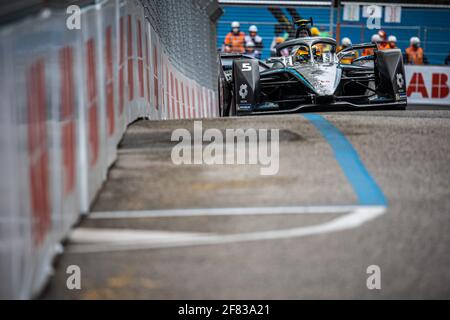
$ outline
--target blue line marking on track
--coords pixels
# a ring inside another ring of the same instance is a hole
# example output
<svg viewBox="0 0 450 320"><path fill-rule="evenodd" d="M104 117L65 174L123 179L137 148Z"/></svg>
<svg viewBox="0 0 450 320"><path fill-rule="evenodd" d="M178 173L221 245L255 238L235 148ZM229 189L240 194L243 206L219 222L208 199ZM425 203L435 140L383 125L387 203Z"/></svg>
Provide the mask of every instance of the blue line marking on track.
<svg viewBox="0 0 450 320"><path fill-rule="evenodd" d="M315 126L330 145L334 153L336 159L355 192L357 196L360 205L387 205L387 200L382 191L371 176L360 159L357 153L351 144L341 131L320 115L314 114L304 114L303 116Z"/></svg>

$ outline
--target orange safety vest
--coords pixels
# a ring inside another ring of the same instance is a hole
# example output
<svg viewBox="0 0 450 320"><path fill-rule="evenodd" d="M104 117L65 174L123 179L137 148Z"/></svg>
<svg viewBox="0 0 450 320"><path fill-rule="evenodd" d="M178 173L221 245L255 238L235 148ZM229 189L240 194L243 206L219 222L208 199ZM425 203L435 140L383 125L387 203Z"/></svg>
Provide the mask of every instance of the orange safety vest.
<svg viewBox="0 0 450 320"><path fill-rule="evenodd" d="M378 48L379 50L383 50L390 49L390 47L389 43L385 42L382 42L378 44Z"/></svg>
<svg viewBox="0 0 450 320"><path fill-rule="evenodd" d="M419 47L419 48L416 49L411 46L406 49L406 53L407 63L408 63L416 65L423 65L424 63L424 56L423 49Z"/></svg>
<svg viewBox="0 0 450 320"><path fill-rule="evenodd" d="M341 61L344 64L351 64L354 60L358 58L359 55L357 51L355 51L352 55L348 56L342 58ZM337 52L339 52L345 48L341 47L338 47Z"/></svg>
<svg viewBox="0 0 450 320"><path fill-rule="evenodd" d="M341 59L341 62L344 64L351 64L354 60L358 58L358 53L356 52L350 56L347 56Z"/></svg>
<svg viewBox="0 0 450 320"><path fill-rule="evenodd" d="M369 56L374 54L374 49L370 48L367 48L363 50L362 56Z"/></svg>
<svg viewBox="0 0 450 320"><path fill-rule="evenodd" d="M244 47L245 41L245 33L241 32L237 35L236 36L233 32L229 32L231 33L228 33L225 39L225 45L231 47L231 52L234 53L244 53L245 51L245 45Z"/></svg>

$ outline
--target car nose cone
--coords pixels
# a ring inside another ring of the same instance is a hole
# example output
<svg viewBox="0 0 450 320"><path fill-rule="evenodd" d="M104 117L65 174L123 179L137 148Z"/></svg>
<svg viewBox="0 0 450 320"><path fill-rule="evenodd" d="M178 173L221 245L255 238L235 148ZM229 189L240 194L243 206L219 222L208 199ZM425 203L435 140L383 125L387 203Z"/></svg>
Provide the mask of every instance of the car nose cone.
<svg viewBox="0 0 450 320"><path fill-rule="evenodd" d="M298 70L304 77L313 87L318 95L324 96L328 96L333 95L339 82L340 70L334 65L312 65L302 67Z"/></svg>

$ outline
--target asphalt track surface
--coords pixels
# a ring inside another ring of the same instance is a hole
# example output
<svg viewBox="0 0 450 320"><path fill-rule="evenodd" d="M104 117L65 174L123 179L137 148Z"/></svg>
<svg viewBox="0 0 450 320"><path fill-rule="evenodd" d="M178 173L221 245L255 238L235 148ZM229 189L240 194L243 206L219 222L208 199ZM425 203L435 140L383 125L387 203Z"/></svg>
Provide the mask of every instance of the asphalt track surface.
<svg viewBox="0 0 450 320"><path fill-rule="evenodd" d="M263 128L280 130L280 171L274 176L261 176L258 165L173 165L170 155L175 142L170 141L171 133L178 128L193 129L193 120L165 121L138 121L129 127L119 149L118 159L110 170L108 179L92 208L92 213L83 219L68 238L63 255L57 260L55 274L41 298L48 299L309 299L450 298L450 110L426 110L341 112L202 120L203 129L212 128ZM367 266L378 265L381 271L381 290L369 290L366 284ZM66 268L74 264L81 268L81 290L68 290Z"/></svg>

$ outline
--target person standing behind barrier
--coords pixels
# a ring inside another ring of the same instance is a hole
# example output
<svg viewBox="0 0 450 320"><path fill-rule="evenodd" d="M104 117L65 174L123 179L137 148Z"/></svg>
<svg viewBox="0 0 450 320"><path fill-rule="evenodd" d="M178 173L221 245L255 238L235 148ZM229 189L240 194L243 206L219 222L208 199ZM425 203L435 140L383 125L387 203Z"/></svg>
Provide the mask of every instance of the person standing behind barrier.
<svg viewBox="0 0 450 320"><path fill-rule="evenodd" d="M388 38L388 42L390 50L391 49L395 49L399 48L397 46L397 39L394 35L390 35Z"/></svg>
<svg viewBox="0 0 450 320"><path fill-rule="evenodd" d="M359 52L355 51L350 55L346 56L341 59L341 62L344 64L351 64L357 57L358 59L358 53ZM351 41L348 37L344 37L341 42L341 46L338 48L338 52L344 49L348 48L352 46L352 42Z"/></svg>
<svg viewBox="0 0 450 320"><path fill-rule="evenodd" d="M231 31L226 35L224 43L225 47L225 52L230 53L245 53L245 33L240 31L240 23L236 21L231 23Z"/></svg>
<svg viewBox="0 0 450 320"><path fill-rule="evenodd" d="M279 56L277 54L276 46L284 42L286 40L282 37L276 37L273 41L272 45L271 46L271 57L275 57ZM281 56L287 56L289 55L289 51L288 49L284 49L280 51Z"/></svg>
<svg viewBox="0 0 450 320"><path fill-rule="evenodd" d="M372 48L367 48L363 50L362 56L369 56L374 54L374 49ZM371 43L376 44L378 44L381 40L380 36L377 34L373 34L371 38Z"/></svg>
<svg viewBox="0 0 450 320"><path fill-rule="evenodd" d="M289 38L289 34L285 29L286 27L282 24L277 24L274 29L275 33L275 37L274 37L270 47L271 53L271 57L277 57L276 46L279 44L285 41Z"/></svg>
<svg viewBox="0 0 450 320"><path fill-rule="evenodd" d="M421 65L429 63L428 62L426 57L425 57L423 49L420 46L420 39L417 37L412 37L410 40L410 45L405 51L405 59L404 59L407 64Z"/></svg>
<svg viewBox="0 0 450 320"><path fill-rule="evenodd" d="M351 40L349 39L351 38L345 37L344 38L343 37L341 41L341 45L342 46L338 47L337 53L338 52L351 46L352 44Z"/></svg>
<svg viewBox="0 0 450 320"><path fill-rule="evenodd" d="M254 45L255 51L254 49L254 54L256 58L260 59L261 57L262 51L264 46L263 45L263 38L258 35L258 29L256 25L252 25L249 29L249 34L245 36L245 43L250 43L251 41Z"/></svg>
<svg viewBox="0 0 450 320"><path fill-rule="evenodd" d="M378 43L378 49L381 50L389 49L390 48L389 46L386 32L382 30L381 29L378 33L378 35L380 39Z"/></svg>
<svg viewBox="0 0 450 320"><path fill-rule="evenodd" d="M247 55L252 57L255 58L259 59L258 57L258 53L257 53L255 44L251 41L247 41L245 46L246 54Z"/></svg>

